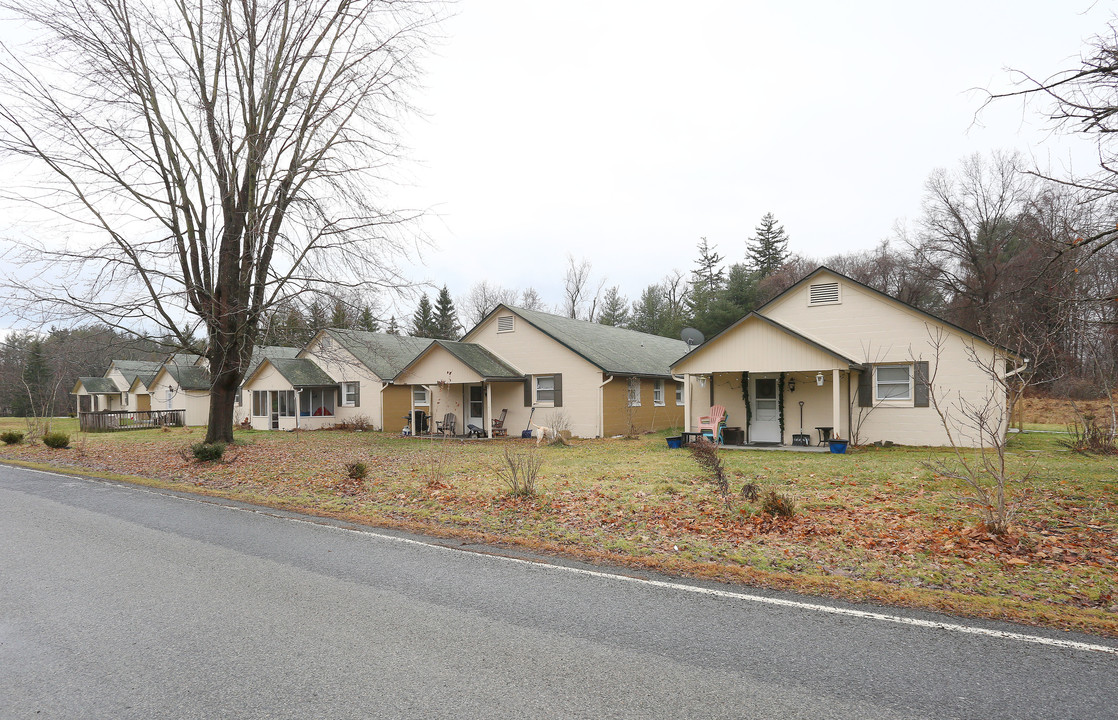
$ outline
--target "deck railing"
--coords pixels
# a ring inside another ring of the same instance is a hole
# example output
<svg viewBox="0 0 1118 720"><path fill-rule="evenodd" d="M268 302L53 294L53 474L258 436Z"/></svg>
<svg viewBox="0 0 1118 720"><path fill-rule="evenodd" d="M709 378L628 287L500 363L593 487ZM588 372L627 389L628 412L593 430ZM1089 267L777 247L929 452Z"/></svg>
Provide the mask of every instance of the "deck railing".
<svg viewBox="0 0 1118 720"><path fill-rule="evenodd" d="M84 432L107 432L173 426L185 426L185 410L177 410L79 412L79 419L80 430Z"/></svg>

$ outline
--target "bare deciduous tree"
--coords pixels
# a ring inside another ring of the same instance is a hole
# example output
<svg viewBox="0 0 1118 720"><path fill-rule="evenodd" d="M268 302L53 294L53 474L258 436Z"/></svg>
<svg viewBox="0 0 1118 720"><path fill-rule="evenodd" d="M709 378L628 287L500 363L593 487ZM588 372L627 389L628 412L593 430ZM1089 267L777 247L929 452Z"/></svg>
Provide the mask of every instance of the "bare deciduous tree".
<svg viewBox="0 0 1118 720"><path fill-rule="evenodd" d="M472 286L466 296L458 300L457 306L462 318L467 326L472 328L500 304L516 305L518 294L515 289L506 288L486 280L482 280Z"/></svg>
<svg viewBox="0 0 1118 720"><path fill-rule="evenodd" d="M160 2L133 0L6 0L2 6L34 27L36 42L0 58L0 151L22 171L18 183L6 182L2 195L56 221L70 236L68 243L27 241L23 246L24 271L8 281L32 310L48 307L61 314L90 314L114 328L165 332L186 346L194 327L205 330L212 385L207 441L231 440L235 394L267 310L307 289L400 283L391 261L403 245L393 230L410 216L378 206L388 167L398 158L397 124L409 109L408 97L436 7L420 1L367 0Z"/></svg>
<svg viewBox="0 0 1118 720"><path fill-rule="evenodd" d="M568 265L564 278L563 303L561 309L562 313L572 319L585 319L593 322L597 313L597 306L606 282L604 278L599 281L597 287L593 288L591 277L592 269L591 262L585 258L580 262L576 262L573 256L568 254Z"/></svg>

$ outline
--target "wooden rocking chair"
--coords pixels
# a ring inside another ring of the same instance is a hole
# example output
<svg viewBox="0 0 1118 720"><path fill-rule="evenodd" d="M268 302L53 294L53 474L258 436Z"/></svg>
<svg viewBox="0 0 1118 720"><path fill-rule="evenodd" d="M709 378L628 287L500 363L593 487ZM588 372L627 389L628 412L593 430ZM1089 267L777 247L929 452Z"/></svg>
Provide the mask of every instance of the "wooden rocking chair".
<svg viewBox="0 0 1118 720"><path fill-rule="evenodd" d="M492 419L492 437L507 437L507 430L504 426L508 410L507 408L502 410L499 418Z"/></svg>

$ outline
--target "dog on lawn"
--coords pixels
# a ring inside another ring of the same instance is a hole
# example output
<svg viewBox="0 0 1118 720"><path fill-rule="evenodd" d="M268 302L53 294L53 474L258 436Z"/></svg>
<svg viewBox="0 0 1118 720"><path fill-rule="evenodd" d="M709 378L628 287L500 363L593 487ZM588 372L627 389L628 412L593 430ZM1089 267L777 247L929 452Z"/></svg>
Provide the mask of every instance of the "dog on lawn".
<svg viewBox="0 0 1118 720"><path fill-rule="evenodd" d="M532 423L531 425L537 429L537 447L545 440L552 443L556 438L558 434L554 429L546 426L542 426Z"/></svg>

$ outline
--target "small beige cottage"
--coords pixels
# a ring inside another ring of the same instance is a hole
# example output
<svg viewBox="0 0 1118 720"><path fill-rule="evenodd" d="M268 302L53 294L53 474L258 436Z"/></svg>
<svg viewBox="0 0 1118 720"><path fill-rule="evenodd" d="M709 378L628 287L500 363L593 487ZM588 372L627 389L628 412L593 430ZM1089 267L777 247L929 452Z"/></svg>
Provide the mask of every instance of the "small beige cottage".
<svg viewBox="0 0 1118 720"><path fill-rule="evenodd" d="M792 444L794 435L809 435L813 444L833 435L860 443L886 440L907 445L946 445L949 440L940 417L932 406L930 393L934 392L943 407L956 408L949 421L960 445L979 445L979 438L956 410L960 400L1002 409L997 421L1003 434L1007 426L1004 391L981 365L997 366L1003 373L1014 358L985 339L822 266L794 286L678 360L671 369L688 381L687 416L688 430L715 404L727 408L727 425L740 427L748 444Z"/></svg>

